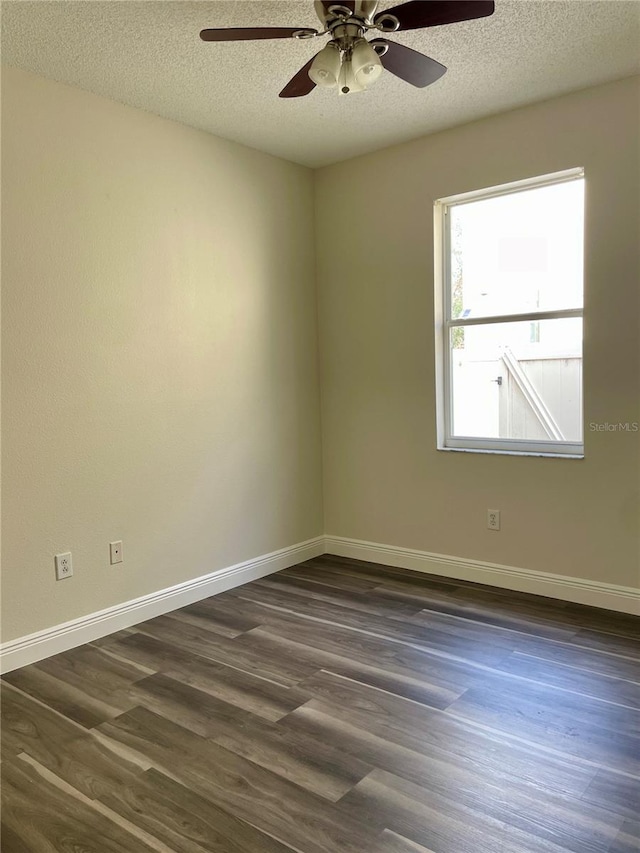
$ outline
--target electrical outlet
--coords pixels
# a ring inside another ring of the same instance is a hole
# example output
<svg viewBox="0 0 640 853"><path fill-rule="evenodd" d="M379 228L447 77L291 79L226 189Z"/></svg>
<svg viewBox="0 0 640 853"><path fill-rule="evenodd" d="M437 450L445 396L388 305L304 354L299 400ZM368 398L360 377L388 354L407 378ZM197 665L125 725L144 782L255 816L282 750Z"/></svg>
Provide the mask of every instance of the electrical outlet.
<svg viewBox="0 0 640 853"><path fill-rule="evenodd" d="M112 565L124 562L123 561L123 548L122 541L118 541L109 543L110 553L110 564Z"/></svg>
<svg viewBox="0 0 640 853"><path fill-rule="evenodd" d="M61 580L73 576L72 555L69 551L68 553L55 555L56 580Z"/></svg>
<svg viewBox="0 0 640 853"><path fill-rule="evenodd" d="M491 530L500 531L500 510L487 509L487 528Z"/></svg>

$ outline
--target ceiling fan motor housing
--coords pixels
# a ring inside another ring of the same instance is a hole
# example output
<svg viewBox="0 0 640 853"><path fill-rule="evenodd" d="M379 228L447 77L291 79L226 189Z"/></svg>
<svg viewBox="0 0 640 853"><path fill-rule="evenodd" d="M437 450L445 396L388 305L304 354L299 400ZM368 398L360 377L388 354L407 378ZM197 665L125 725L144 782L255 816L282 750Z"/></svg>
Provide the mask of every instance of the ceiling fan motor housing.
<svg viewBox="0 0 640 853"><path fill-rule="evenodd" d="M362 38L364 34L364 28L355 23L339 23L332 27L331 34L333 41L337 42L341 49L347 51L358 40Z"/></svg>
<svg viewBox="0 0 640 853"><path fill-rule="evenodd" d="M333 3L315 0L315 9L320 20L324 25L336 17L340 17L345 15L363 20L368 22L372 21L374 15L378 5L378 0L358 0L349 6L344 6L337 0ZM354 7L352 12L351 5Z"/></svg>

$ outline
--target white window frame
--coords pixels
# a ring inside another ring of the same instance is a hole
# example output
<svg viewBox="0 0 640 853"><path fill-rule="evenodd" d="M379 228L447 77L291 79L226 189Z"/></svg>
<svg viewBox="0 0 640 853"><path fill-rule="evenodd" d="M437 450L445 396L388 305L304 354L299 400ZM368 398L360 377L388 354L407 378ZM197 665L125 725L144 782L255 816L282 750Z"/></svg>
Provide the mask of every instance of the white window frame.
<svg viewBox="0 0 640 853"><path fill-rule="evenodd" d="M584 458L584 443L555 440L534 440L499 438L486 438L452 435L453 413L453 399L451 383L451 365L450 332L452 328L499 323L583 317L585 309L579 308L453 319L451 318L450 253L450 207L458 205L584 178L584 169L580 167L439 199L434 204L435 301L436 386L437 449L445 450L574 458Z"/></svg>

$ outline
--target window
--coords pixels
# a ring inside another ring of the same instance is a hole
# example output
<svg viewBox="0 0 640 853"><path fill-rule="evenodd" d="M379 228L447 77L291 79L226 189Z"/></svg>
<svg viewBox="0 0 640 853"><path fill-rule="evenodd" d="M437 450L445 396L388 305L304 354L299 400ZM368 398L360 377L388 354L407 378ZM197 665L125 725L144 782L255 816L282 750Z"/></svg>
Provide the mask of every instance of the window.
<svg viewBox="0 0 640 853"><path fill-rule="evenodd" d="M582 368L584 181L582 168L443 199L435 204L436 258L436 313L438 449L583 456Z"/></svg>

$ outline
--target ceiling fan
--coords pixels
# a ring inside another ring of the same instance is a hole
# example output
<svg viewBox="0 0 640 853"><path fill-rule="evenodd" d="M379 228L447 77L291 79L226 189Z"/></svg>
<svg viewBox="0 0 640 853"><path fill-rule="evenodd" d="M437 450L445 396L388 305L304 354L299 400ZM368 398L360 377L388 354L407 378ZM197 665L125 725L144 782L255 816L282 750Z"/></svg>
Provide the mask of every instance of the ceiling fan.
<svg viewBox="0 0 640 853"><path fill-rule="evenodd" d="M385 33L436 26L479 18L494 14L494 0L412 0L376 14L378 0L352 0L336 3L331 0L315 0L314 6L324 29L278 27L203 29L199 37L206 42L285 38L310 39L329 34L330 41L299 70L279 94L283 99L308 95L316 86L337 88L340 94L362 91L379 77L384 69L414 86L425 87L440 78L448 70L442 64L402 44L378 37L369 41L364 37L369 30Z"/></svg>

